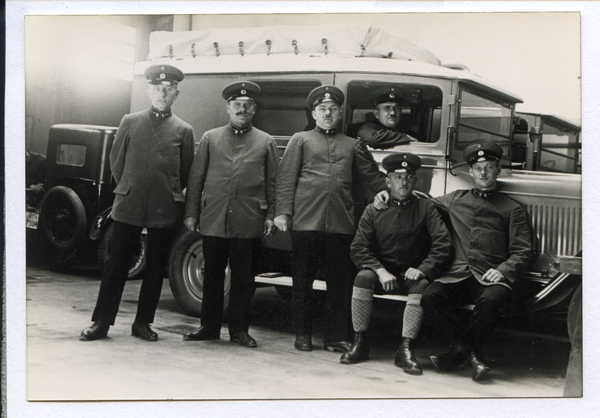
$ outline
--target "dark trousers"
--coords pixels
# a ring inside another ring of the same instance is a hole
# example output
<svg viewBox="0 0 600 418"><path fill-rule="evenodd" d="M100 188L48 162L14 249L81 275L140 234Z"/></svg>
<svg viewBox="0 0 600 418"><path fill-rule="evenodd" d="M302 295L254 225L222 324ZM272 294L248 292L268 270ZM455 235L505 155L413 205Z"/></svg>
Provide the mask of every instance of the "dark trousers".
<svg viewBox="0 0 600 418"><path fill-rule="evenodd" d="M324 335L325 343L331 343L341 341L349 341L351 329L351 319L350 310L354 268L349 256L351 243L354 238L350 235L311 231L292 231L292 253L293 259L292 266L293 284L292 321L293 329L296 334L306 333L310 334L312 330L312 285L316 277L318 266L322 267L327 285L327 300L325 312L325 326Z"/></svg>
<svg viewBox="0 0 600 418"><path fill-rule="evenodd" d="M109 260L103 272L101 284L95 309L91 321L100 321L114 325L115 320L118 310L134 252L139 242L142 227L120 222L114 221ZM172 235L172 228L147 228L148 249L146 269L139 295L137 311L135 322L144 323L152 323L159 300L163 282L163 271L169 253Z"/></svg>
<svg viewBox="0 0 600 418"><path fill-rule="evenodd" d="M483 285L472 276L464 280L456 283L443 283L435 281L426 288L423 294L421 304L426 314L447 337L452 345L455 352L478 350L485 339L492 331L502 311L503 306L510 295L510 289L501 285ZM457 315L457 309L466 304L474 304L474 310L466 325L461 324Z"/></svg>
<svg viewBox="0 0 600 418"><path fill-rule="evenodd" d="M354 281L354 287L356 287L373 290L375 294L381 295L384 294L396 294L401 295L418 294L422 294L424 290L428 285L429 283L426 279L414 280L408 280L403 278L403 276L396 276L397 289L388 292L384 290L378 275L372 269L363 269L358 272Z"/></svg>
<svg viewBox="0 0 600 418"><path fill-rule="evenodd" d="M255 239L224 238L209 236L204 236L203 241L203 253L205 260L204 276L203 299L201 311L201 324L212 329L220 329L223 318L225 272L228 262L231 270L231 281L228 325L230 334L248 331L249 325L247 318L251 300L253 296L255 288L254 272L252 262L256 243Z"/></svg>

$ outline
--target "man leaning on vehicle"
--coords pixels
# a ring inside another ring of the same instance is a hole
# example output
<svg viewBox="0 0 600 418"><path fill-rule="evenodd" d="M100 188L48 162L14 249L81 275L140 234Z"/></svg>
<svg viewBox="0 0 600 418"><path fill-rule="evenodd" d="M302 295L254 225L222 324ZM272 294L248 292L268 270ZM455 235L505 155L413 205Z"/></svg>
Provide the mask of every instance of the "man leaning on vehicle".
<svg viewBox="0 0 600 418"><path fill-rule="evenodd" d="M373 148L380 149L387 149L392 148L398 145L405 145L415 141L416 139L404 133L400 125L400 119L402 110L401 106L403 101L401 95L401 89L397 86L381 87L372 93L371 101L375 106L374 114L377 120L365 122L360 128L357 135L365 144Z"/></svg>
<svg viewBox="0 0 600 418"><path fill-rule="evenodd" d="M104 270L95 309L92 318L93 324L81 332L82 340L94 340L106 337L110 326L114 324L133 255L143 229L147 229L148 246L147 267L140 291L136 317L132 327L132 335L147 341L156 341L158 337L151 327L159 300L163 282L163 271L170 248L173 229L184 201L183 189L186 184L193 158L194 136L192 127L172 113L171 107L179 95L178 84L185 76L180 70L170 65L153 65L143 73L148 80L146 92L152 104L150 109L124 116L117 131L110 156L112 174L117 184L112 212L114 223L109 260Z"/></svg>
<svg viewBox="0 0 600 418"><path fill-rule="evenodd" d="M513 285L525 271L532 259L532 244L525 210L522 205L498 191L497 178L501 171L500 163L503 151L499 145L487 140L480 140L468 145L463 152L464 159L470 166L469 172L475 183L475 187L469 190L458 190L434 199L435 203L449 215L455 256L453 262L445 272L424 290L421 303L426 314L448 339L452 348L451 352L430 357L435 366L442 371L453 371L467 361L472 369L472 379L476 381L481 379L492 370L483 357L482 344L486 336L491 333L506 301L510 297ZM457 308L466 304L474 304L474 311L465 325L457 317Z"/></svg>
<svg viewBox="0 0 600 418"><path fill-rule="evenodd" d="M277 146L272 136L252 126L252 120L257 108L256 99L260 93L260 88L257 84L247 81L232 83L224 88L222 94L227 103L226 108L231 121L226 125L206 132L201 139L195 154L187 190L184 223L189 231L199 230L203 237L203 252L205 263L203 288L204 292L201 310L201 326L196 332L185 334L184 339L189 341L218 339L223 318L225 272L228 262L231 270L231 286L228 324L230 340L244 347L256 347L257 343L248 333L249 327L247 316L254 289L253 258L258 239L263 235L272 235L276 230L273 220L275 212L275 183L279 158Z"/></svg>

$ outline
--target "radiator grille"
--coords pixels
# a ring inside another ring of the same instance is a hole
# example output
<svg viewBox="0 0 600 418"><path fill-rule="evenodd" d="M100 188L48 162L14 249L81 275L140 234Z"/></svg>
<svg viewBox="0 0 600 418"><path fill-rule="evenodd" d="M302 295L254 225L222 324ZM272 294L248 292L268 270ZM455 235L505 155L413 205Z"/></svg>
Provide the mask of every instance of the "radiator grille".
<svg viewBox="0 0 600 418"><path fill-rule="evenodd" d="M554 206L529 204L527 207L534 234L536 238L535 242L536 252L539 254L549 254L555 256L573 256L578 254L581 250L581 227L582 223L580 207L564 206Z"/></svg>

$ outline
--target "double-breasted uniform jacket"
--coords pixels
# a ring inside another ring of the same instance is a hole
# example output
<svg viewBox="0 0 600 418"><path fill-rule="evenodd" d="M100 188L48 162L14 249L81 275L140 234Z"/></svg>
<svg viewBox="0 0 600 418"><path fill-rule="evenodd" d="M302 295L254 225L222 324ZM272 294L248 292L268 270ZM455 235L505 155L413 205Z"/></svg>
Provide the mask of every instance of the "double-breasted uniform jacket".
<svg viewBox="0 0 600 418"><path fill-rule="evenodd" d="M402 201L392 199L387 209L377 210L371 203L367 206L360 220L356 234L352 243L350 255L355 265L360 269L369 269L374 271L383 268L397 277L403 276L409 267L417 268L424 273L429 281L435 280L448 264L452 256L451 236L440 215L434 203L430 201L412 196Z"/></svg>
<svg viewBox="0 0 600 418"><path fill-rule="evenodd" d="M438 280L445 283L459 282L472 275L483 285L501 284L509 288L522 275L532 259L532 244L525 211L521 205L498 191L483 192L477 189L459 190L433 199L442 209L448 212L452 227L452 238L455 254L452 264ZM506 280L496 283L484 282L481 277L491 268L496 269L502 273Z"/></svg>
<svg viewBox="0 0 600 418"><path fill-rule="evenodd" d="M395 128L390 128L385 126L378 121L369 121L362 125L358 131L357 136L370 147L378 149L386 149L394 147L398 145L405 145L417 140L402 132L402 131L399 127Z"/></svg>
<svg viewBox="0 0 600 418"><path fill-rule="evenodd" d="M183 188L185 188L193 158L194 146L193 127L170 112L163 113L149 109L124 116L117 131L110 155L111 170L117 185L114 191L115 195L112 211L112 216L115 220L133 225L154 228L172 227L176 223L179 202L184 202Z"/></svg>
<svg viewBox="0 0 600 418"><path fill-rule="evenodd" d="M373 167L367 158L362 155L362 150L356 140L338 132L328 134L318 127L313 130L296 133L290 140L282 159L277 178L276 194L277 198L276 215L286 214L291 216L291 229L295 231L316 231L354 235L355 227L353 202L351 193L353 168L355 168L361 181L376 193L386 188L385 175Z"/></svg>
<svg viewBox="0 0 600 418"><path fill-rule="evenodd" d="M196 151L188 184L184 217L200 217L200 232L204 235L225 238L258 238L262 236L265 219L273 220L275 212L275 184L279 159L276 142L269 134L249 125L247 132L236 135L233 131L235 128L230 121L228 125L207 131L201 139Z"/></svg>

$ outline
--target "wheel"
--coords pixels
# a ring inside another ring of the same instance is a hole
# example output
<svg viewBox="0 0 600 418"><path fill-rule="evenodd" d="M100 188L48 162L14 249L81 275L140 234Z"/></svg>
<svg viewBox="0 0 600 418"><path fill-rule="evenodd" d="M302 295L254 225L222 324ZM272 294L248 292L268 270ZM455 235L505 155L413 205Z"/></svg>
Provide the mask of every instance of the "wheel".
<svg viewBox="0 0 600 418"><path fill-rule="evenodd" d="M128 280L139 279L146 267L147 255L147 238L145 234L141 234L140 237L139 242L135 249L128 275ZM103 269L108 262L110 255L110 244L113 232L113 226L115 225L111 223L99 239L97 249L97 254L98 262Z"/></svg>
<svg viewBox="0 0 600 418"><path fill-rule="evenodd" d="M169 265L169 281L171 289L175 299L184 312L192 316L199 317L202 305L203 293L204 270L203 243L201 234L197 232L186 231L180 236L172 247ZM229 269L227 269L224 288L225 296L224 309L228 304L230 289L230 278Z"/></svg>
<svg viewBox="0 0 600 418"><path fill-rule="evenodd" d="M58 186L51 189L46 195L42 203L39 224L39 239L38 252L42 260L50 267L65 267L71 264L82 249L87 227L87 219L84 205L76 192L67 187Z"/></svg>

